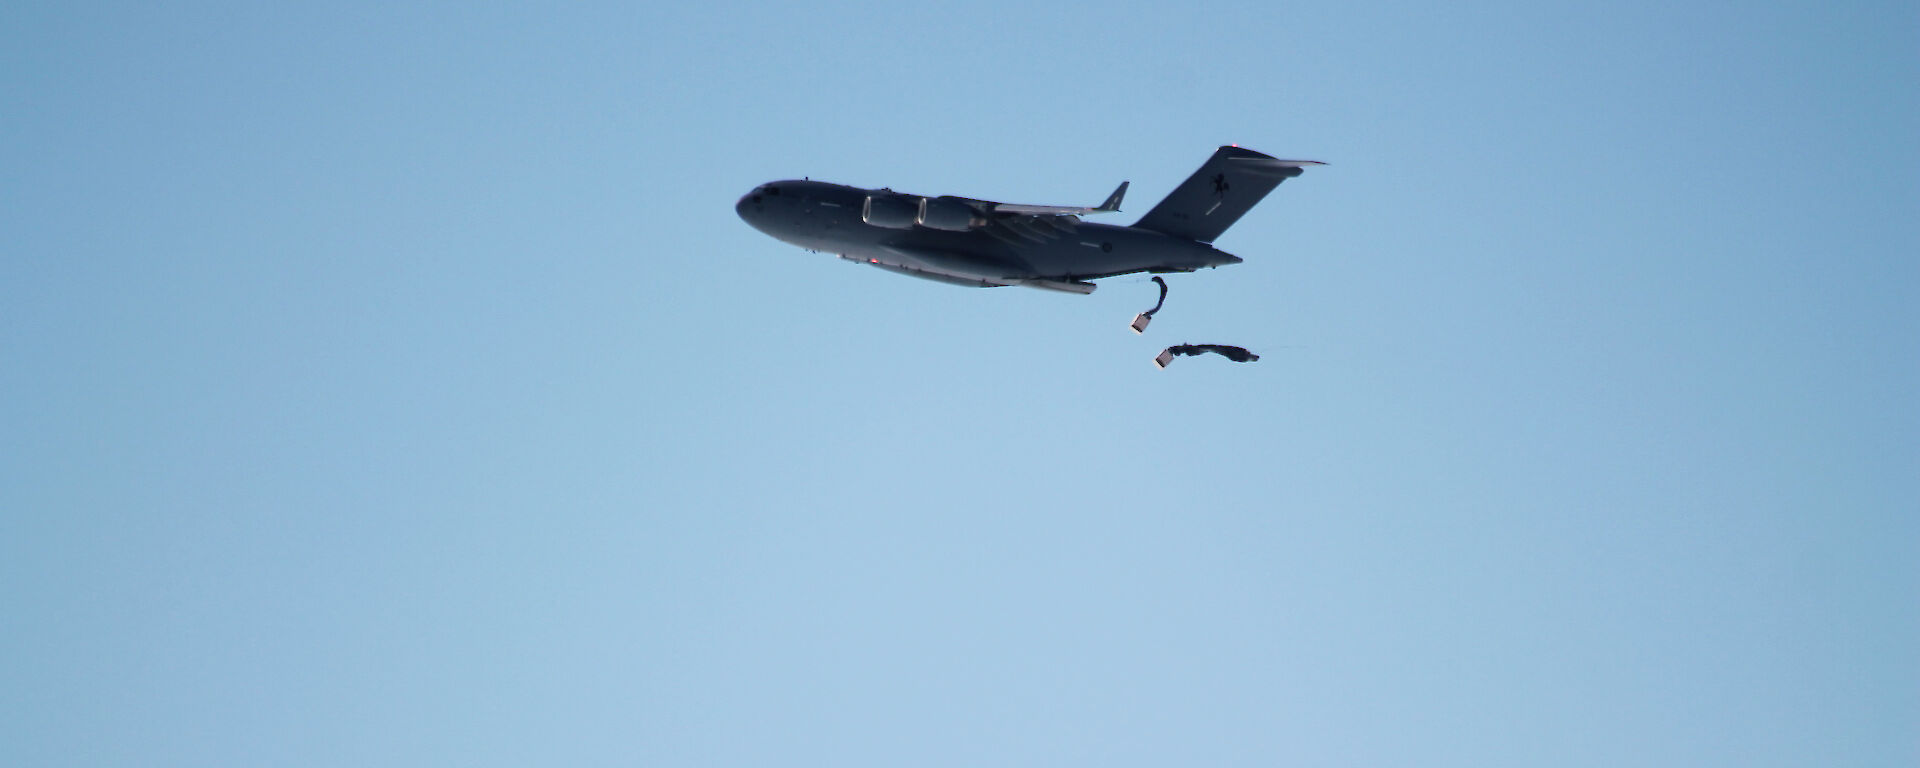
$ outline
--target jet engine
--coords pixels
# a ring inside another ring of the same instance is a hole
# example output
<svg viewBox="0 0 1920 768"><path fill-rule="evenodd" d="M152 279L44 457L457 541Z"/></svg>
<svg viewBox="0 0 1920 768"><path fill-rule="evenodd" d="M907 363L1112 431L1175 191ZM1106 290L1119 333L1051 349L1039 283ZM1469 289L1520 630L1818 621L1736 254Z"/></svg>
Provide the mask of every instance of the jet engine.
<svg viewBox="0 0 1920 768"><path fill-rule="evenodd" d="M865 199L862 211L862 220L869 225L891 229L908 229L913 226L920 212L919 203L914 196L887 193L869 195Z"/></svg>
<svg viewBox="0 0 1920 768"><path fill-rule="evenodd" d="M915 223L927 228L947 231L964 232L985 224L984 220L976 217L973 208L965 203L955 199L943 197L941 198L924 198L920 200Z"/></svg>

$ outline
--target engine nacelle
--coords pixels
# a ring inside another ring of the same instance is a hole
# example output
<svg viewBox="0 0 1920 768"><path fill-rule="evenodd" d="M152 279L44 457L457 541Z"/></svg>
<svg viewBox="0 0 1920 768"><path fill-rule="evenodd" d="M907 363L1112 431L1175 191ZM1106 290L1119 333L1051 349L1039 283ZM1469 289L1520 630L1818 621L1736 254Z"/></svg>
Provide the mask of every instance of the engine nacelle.
<svg viewBox="0 0 1920 768"><path fill-rule="evenodd" d="M976 217L973 208L965 203L955 199L944 198L924 198L920 200L915 223L923 227L947 231L964 232L985 224L985 220Z"/></svg>
<svg viewBox="0 0 1920 768"><path fill-rule="evenodd" d="M909 229L914 225L920 210L919 202L914 196L886 193L867 195L862 210L862 221L873 226L892 229Z"/></svg>

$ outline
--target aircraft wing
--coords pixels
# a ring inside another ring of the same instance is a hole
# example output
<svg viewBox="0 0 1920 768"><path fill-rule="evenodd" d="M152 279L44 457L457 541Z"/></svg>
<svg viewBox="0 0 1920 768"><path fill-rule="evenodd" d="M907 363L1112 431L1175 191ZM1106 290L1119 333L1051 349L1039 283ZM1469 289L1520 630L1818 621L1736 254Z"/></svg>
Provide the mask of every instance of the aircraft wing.
<svg viewBox="0 0 1920 768"><path fill-rule="evenodd" d="M986 212L1024 215L1053 216L1081 215L1098 213L1117 212L1121 201L1130 183L1123 181L1107 199L1100 206L1088 207L1031 205L1000 203L989 201L974 201Z"/></svg>

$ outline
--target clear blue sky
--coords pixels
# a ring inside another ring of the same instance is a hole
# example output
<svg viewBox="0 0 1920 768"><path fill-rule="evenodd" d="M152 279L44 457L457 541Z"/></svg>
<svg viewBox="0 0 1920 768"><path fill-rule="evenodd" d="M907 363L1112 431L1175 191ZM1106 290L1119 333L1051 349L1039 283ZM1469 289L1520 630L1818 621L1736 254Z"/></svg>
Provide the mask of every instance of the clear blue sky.
<svg viewBox="0 0 1920 768"><path fill-rule="evenodd" d="M1915 3L902 4L760 4L157 4L11 3L0 16L0 765L512 766L1905 766L1920 764L1920 14ZM1115 278L1090 297L919 282L781 245L739 223L731 204L753 184L789 176L1046 204L1091 204L1127 178L1129 223L1224 142L1332 164L1286 184L1218 242L1245 264L1183 277L1145 338L1124 328L1156 295L1144 280ZM1264 355L1251 366L1194 357L1157 372L1152 353L1173 341L1240 343Z"/></svg>

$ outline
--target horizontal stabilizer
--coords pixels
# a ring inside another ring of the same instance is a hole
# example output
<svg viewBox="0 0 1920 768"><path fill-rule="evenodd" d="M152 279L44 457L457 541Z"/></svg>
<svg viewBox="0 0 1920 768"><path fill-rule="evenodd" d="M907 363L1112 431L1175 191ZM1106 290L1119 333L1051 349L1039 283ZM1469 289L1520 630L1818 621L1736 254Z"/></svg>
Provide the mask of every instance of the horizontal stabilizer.
<svg viewBox="0 0 1920 768"><path fill-rule="evenodd" d="M1296 175L1287 173L1285 169L1296 168L1304 169L1309 166L1325 165L1325 162L1306 160L1285 160L1273 158L1235 157L1232 162L1235 167L1259 170L1270 170L1284 176Z"/></svg>
<svg viewBox="0 0 1920 768"><path fill-rule="evenodd" d="M1307 166L1324 165L1318 161L1284 160L1235 146L1226 146L1218 149L1209 160L1133 226L1203 243L1211 243L1285 179L1300 175Z"/></svg>

